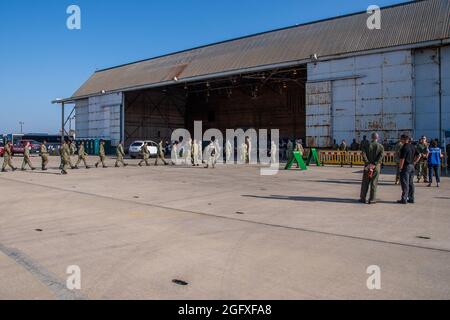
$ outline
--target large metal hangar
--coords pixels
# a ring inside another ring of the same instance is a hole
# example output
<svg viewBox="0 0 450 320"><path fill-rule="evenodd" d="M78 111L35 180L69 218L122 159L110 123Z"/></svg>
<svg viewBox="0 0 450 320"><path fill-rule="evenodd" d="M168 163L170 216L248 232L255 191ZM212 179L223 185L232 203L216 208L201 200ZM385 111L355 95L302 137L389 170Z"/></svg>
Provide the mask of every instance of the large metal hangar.
<svg viewBox="0 0 450 320"><path fill-rule="evenodd" d="M381 8L381 29L370 30L367 26L368 12L362 12L249 36L97 71L69 98L54 101L63 105L74 104L77 138L101 138L111 140L113 145L123 139L128 146L135 139L169 138L174 129L185 128L192 130L194 121L203 121L203 130L211 128L224 129L280 129L280 138L303 138L309 146L324 147L330 146L333 140L361 138L373 131L378 131L383 139L396 140L400 133L409 133L416 137L424 134L434 138L443 138L445 130L450 130L450 0L426 0Z"/></svg>

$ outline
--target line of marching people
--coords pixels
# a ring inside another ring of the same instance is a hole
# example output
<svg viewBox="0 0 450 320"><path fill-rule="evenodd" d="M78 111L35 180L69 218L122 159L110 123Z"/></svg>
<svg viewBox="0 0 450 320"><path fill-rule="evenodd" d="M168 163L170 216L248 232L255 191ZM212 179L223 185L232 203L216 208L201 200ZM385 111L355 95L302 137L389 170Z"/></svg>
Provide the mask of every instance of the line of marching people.
<svg viewBox="0 0 450 320"><path fill-rule="evenodd" d="M181 154L178 149L178 142L173 143L171 151L171 164L176 165L182 163L198 166L205 163L205 168L215 168L217 162L221 151L220 144L213 136L204 150L201 142L191 139L184 145ZM68 174L68 169L79 169L80 163L87 169L91 168L88 164L88 157L83 140L78 144L78 152L74 142L70 140L65 140L61 145L59 150L61 174L65 175ZM13 159L12 146L9 140L4 147L4 159L2 167L2 172L6 172L8 167L15 171L17 170L13 163ZM122 141L116 146L116 158L115 167L126 167L129 165L125 161L125 151ZM43 141L39 150L39 156L41 159L41 170L46 172L49 159L49 152L47 148L47 141ZM36 170L31 161L30 148L30 144L28 141L24 147L23 162L21 168L22 171L26 171L28 166L32 171ZM106 162L105 141L101 140L99 147L98 161L93 165L97 168L100 166L107 168ZM154 164L156 167L160 161L165 165L169 165L165 158L164 145L162 138L158 145L156 158ZM140 151L142 159L137 165L141 167L144 164L149 167L150 152L148 148L148 144L145 142ZM247 139L243 146L243 156L246 162L250 162L251 141ZM232 154L232 148L231 144L228 140L225 147L227 161L229 161ZM73 162L72 157L77 154L77 162Z"/></svg>

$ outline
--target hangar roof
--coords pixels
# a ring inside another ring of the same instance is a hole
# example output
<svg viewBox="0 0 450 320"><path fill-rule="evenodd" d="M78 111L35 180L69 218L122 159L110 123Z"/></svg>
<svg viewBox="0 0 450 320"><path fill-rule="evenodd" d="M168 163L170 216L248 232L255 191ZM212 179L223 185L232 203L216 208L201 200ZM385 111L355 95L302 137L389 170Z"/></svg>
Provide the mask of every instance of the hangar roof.
<svg viewBox="0 0 450 320"><path fill-rule="evenodd" d="M72 101L89 96L98 95L103 91L108 92L126 91L176 83L194 81L203 78L261 70L278 65L293 65L308 62L313 54L318 54L320 59L341 55L379 49L426 43L450 38L450 0L423 0L382 8L381 15L381 30L368 30L367 25L368 13L363 12L295 26L244 37L131 63L97 71L67 100Z"/></svg>

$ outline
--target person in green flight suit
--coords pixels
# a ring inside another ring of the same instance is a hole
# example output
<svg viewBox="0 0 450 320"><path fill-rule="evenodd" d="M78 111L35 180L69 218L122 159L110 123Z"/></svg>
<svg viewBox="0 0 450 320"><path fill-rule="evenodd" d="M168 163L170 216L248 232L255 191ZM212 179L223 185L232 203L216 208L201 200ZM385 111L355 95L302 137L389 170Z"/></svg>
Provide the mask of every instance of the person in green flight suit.
<svg viewBox="0 0 450 320"><path fill-rule="evenodd" d="M78 158L75 168L78 169L78 165L82 162L83 162L86 169L90 169L90 168L87 163L87 158L88 154L85 150L85 146L84 141L81 141L79 146L78 149Z"/></svg>
<svg viewBox="0 0 450 320"><path fill-rule="evenodd" d="M46 171L48 162L49 153L46 146L47 142L45 139L42 144L40 146L39 155L41 158L41 167L43 171Z"/></svg>
<svg viewBox="0 0 450 320"><path fill-rule="evenodd" d="M376 133L373 133L371 139L372 137L372 142L362 150L363 154L363 158L365 165L361 187L360 200L358 200L362 203L366 203L367 198L367 194L370 188L369 204L375 204L377 200L376 201L377 189L378 181L381 169L381 165L384 157L384 148L378 141L380 136Z"/></svg>
<svg viewBox="0 0 450 320"><path fill-rule="evenodd" d="M100 141L99 152L99 159L95 165L96 169L98 167L100 163L102 164L103 168L107 168L105 161L106 160L105 147L104 148L105 143L104 140L102 140Z"/></svg>
<svg viewBox="0 0 450 320"><path fill-rule="evenodd" d="M143 165L141 164L145 162L146 166L148 166L150 165L148 161L150 157L150 151L148 149L148 144L146 141L143 146L141 148L141 154L143 158L138 164L138 166L142 166Z"/></svg>
<svg viewBox="0 0 450 320"><path fill-rule="evenodd" d="M60 148L61 166L60 165L61 170L61 174L66 175L67 173L67 167L70 166L70 148L67 142L68 141L64 141L61 146Z"/></svg>
<svg viewBox="0 0 450 320"><path fill-rule="evenodd" d="M160 160L162 161L164 165L168 165L167 161L166 163L164 152L163 139L160 139L160 142L158 143L156 159L155 160L155 166L159 165L158 164L158 160Z"/></svg>
<svg viewBox="0 0 450 320"><path fill-rule="evenodd" d="M428 169L427 165L428 151L428 146L427 137L423 136L420 138L419 143L416 147L416 149L420 156L420 160L418 162L416 166L417 179L417 183L420 183L421 178L423 178L424 182L424 183L428 183Z"/></svg>
<svg viewBox="0 0 450 320"><path fill-rule="evenodd" d="M23 160L21 168L22 172L26 170L26 165L28 165L33 172L36 169L32 164L30 157L30 143L31 142L27 141L24 147Z"/></svg>
<svg viewBox="0 0 450 320"><path fill-rule="evenodd" d="M12 163L12 148L10 140L9 142L8 140L4 148L4 156L3 154L4 161L2 167L2 172L6 172L6 169L8 165L13 171L17 170L17 169Z"/></svg>
<svg viewBox="0 0 450 320"><path fill-rule="evenodd" d="M123 142L120 142L117 146L116 151L116 155L117 159L116 160L115 167L119 167L119 164L121 164L125 167L129 165L128 164L124 162L125 150L124 152Z"/></svg>

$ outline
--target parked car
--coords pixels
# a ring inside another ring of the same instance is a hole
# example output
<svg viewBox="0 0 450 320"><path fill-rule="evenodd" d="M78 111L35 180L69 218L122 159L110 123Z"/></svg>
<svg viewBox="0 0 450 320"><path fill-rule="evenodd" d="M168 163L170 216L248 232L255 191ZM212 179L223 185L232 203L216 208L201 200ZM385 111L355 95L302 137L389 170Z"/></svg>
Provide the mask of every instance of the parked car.
<svg viewBox="0 0 450 320"><path fill-rule="evenodd" d="M134 159L140 157L141 157L141 149L145 142L147 142L148 146L147 147L150 153L151 158L152 157L156 157L158 146L157 148L157 143L153 141L134 141L130 146L128 152L131 158Z"/></svg>
<svg viewBox="0 0 450 320"><path fill-rule="evenodd" d="M24 152L24 148L27 142L31 143L30 144L30 153L34 154L39 153L40 145L40 143L36 141L32 140L20 140L18 143L13 145L12 147L12 151L13 155L18 154L23 154Z"/></svg>
<svg viewBox="0 0 450 320"><path fill-rule="evenodd" d="M4 144L1 140L0 142L0 157L3 157L4 151Z"/></svg>

